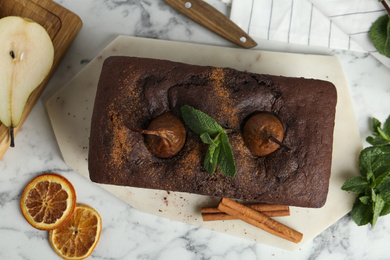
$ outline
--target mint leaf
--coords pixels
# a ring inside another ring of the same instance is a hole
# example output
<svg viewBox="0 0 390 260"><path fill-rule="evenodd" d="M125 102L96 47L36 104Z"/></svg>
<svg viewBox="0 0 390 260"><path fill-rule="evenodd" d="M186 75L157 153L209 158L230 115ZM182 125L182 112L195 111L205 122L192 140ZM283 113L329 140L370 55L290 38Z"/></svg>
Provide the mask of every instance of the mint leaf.
<svg viewBox="0 0 390 260"><path fill-rule="evenodd" d="M359 166L361 174L365 177L370 177L379 166L380 168L380 156L381 152L380 150L373 147L370 147L366 148L360 153L359 158Z"/></svg>
<svg viewBox="0 0 390 260"><path fill-rule="evenodd" d="M374 171L375 176L377 177L382 174L390 171L390 145L386 145L386 146L375 147L375 148L380 150L379 163L382 165L375 170L377 171Z"/></svg>
<svg viewBox="0 0 390 260"><path fill-rule="evenodd" d="M362 196L358 198L362 203L368 205L371 201L371 197L369 196Z"/></svg>
<svg viewBox="0 0 390 260"><path fill-rule="evenodd" d="M221 146L217 145L219 146L210 146L206 153L206 155L204 161L204 167L209 174L213 174L215 172L217 164L218 164L218 160L221 148Z"/></svg>
<svg viewBox="0 0 390 260"><path fill-rule="evenodd" d="M375 182L375 186L377 190L382 191L390 190L390 171L384 173L377 178Z"/></svg>
<svg viewBox="0 0 390 260"><path fill-rule="evenodd" d="M187 105L181 107L181 111L185 124L194 132L200 135L204 133L211 135L209 136L213 136L217 134L221 131L223 131L222 127L212 118L206 114L201 111Z"/></svg>
<svg viewBox="0 0 390 260"><path fill-rule="evenodd" d="M378 51L380 53L388 57L390 57L390 22L389 15L384 15L376 20L371 26L369 35L375 47Z"/></svg>
<svg viewBox="0 0 390 260"><path fill-rule="evenodd" d="M386 136L390 137L390 115L386 120L384 124L383 131L388 135Z"/></svg>
<svg viewBox="0 0 390 260"><path fill-rule="evenodd" d="M373 214L371 205L365 204L364 204L359 200L357 199L353 205L353 207L351 211L351 216L355 223L359 226L365 225L369 223L371 221Z"/></svg>
<svg viewBox="0 0 390 260"><path fill-rule="evenodd" d="M219 158L218 163L218 165L221 171L222 172L226 175L230 177L234 177L236 173L236 167L234 159L234 156L230 145L228 137L226 133L222 133L221 136L221 149Z"/></svg>
<svg viewBox="0 0 390 260"><path fill-rule="evenodd" d="M388 145L390 144L390 140L386 140L381 138L374 138L370 136L366 138L366 141L370 144L374 146L379 146Z"/></svg>
<svg viewBox="0 0 390 260"><path fill-rule="evenodd" d="M376 223L385 204L385 203L380 194L376 194L374 203L373 208L373 215L372 219L370 223L371 223L372 227L374 227Z"/></svg>
<svg viewBox="0 0 390 260"><path fill-rule="evenodd" d="M384 216L390 213L390 203L385 203L385 204L380 214L380 216Z"/></svg>
<svg viewBox="0 0 390 260"><path fill-rule="evenodd" d="M205 143L213 146L216 146L217 144L211 137L208 133L202 133L200 136L201 140Z"/></svg>
<svg viewBox="0 0 390 260"><path fill-rule="evenodd" d="M375 202L377 197L375 196L377 195L374 189L371 189L371 199L374 204Z"/></svg>
<svg viewBox="0 0 390 260"><path fill-rule="evenodd" d="M382 125L380 121L378 119L374 118L373 117L372 121L373 135L375 136L379 136L379 134L377 130L379 128L381 128L381 124Z"/></svg>
<svg viewBox="0 0 390 260"><path fill-rule="evenodd" d="M389 203L390 205L390 190L387 190L381 193L380 194L382 198L385 203Z"/></svg>
<svg viewBox="0 0 390 260"><path fill-rule="evenodd" d="M360 153L359 158L359 166L361 174L365 177L370 181L371 175L377 177L386 172L390 170L390 146L370 147L366 148Z"/></svg>
<svg viewBox="0 0 390 260"><path fill-rule="evenodd" d="M353 177L345 182L342 186L341 189L347 191L360 194L360 193L364 193L369 187L369 184L366 179L365 179L361 177Z"/></svg>
<svg viewBox="0 0 390 260"><path fill-rule="evenodd" d="M385 140L390 140L390 136L389 136L380 128L377 129L377 130L381 138Z"/></svg>

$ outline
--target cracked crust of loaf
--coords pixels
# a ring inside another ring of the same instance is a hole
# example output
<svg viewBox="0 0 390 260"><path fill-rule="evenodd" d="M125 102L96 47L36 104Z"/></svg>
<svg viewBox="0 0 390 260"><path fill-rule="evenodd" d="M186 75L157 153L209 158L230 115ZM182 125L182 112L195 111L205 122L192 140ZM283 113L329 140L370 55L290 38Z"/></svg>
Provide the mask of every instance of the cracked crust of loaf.
<svg viewBox="0 0 390 260"><path fill-rule="evenodd" d="M162 60L128 57L110 57L104 63L98 87L92 119L88 162L91 180L98 183L185 192L251 201L317 208L323 206L326 200L331 170L333 139L337 93L333 84L327 81L266 75L238 71L234 69L192 65ZM190 105L208 114L226 129L231 129L229 137L237 165L237 173L235 178L226 177L218 170L211 176L202 167L207 145L203 144L198 136L187 129L187 139L184 148L175 156L165 159L154 157L145 146L144 135L130 131L129 127L146 128L152 119L165 112L169 111L181 118L180 109L184 105ZM280 148L270 155L263 157L254 157L244 144L241 134L242 123L252 114L261 111L270 112L277 116L283 124L285 131L284 143L290 147L290 151Z"/></svg>

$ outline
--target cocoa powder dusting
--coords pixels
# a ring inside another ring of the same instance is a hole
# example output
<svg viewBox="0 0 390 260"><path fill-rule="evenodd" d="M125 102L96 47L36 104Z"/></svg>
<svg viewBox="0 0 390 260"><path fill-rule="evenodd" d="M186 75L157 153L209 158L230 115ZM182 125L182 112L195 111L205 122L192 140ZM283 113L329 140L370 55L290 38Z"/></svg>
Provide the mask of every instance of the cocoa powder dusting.
<svg viewBox="0 0 390 260"><path fill-rule="evenodd" d="M112 145L110 153L111 159L110 164L116 168L116 169L120 169L123 163L123 157L127 154L131 152L131 147L129 137L128 139L127 129L124 125L123 116L117 113L113 108L114 104L112 103L108 108L112 121L111 127L112 131Z"/></svg>
<svg viewBox="0 0 390 260"><path fill-rule="evenodd" d="M140 102L139 98L140 92L138 89L137 78L130 74L127 74L127 77L122 79L118 79L122 88L121 91L123 95L115 98L108 108L108 114L111 119L112 141L112 147L110 153L112 159L111 163L116 169L120 169L123 165L123 161L126 156L131 153L132 149L131 142L129 135L129 129L125 126L125 122L129 119L129 115L136 112L140 110ZM124 101L120 100L123 99L128 102L123 103L128 105L122 110L118 111L117 105Z"/></svg>
<svg viewBox="0 0 390 260"><path fill-rule="evenodd" d="M200 161L200 152L201 146L200 142L196 142L195 140L191 139L189 140L188 140L186 145L190 148L183 161L182 170L182 175L187 177L193 175L193 174L198 166Z"/></svg>
<svg viewBox="0 0 390 260"><path fill-rule="evenodd" d="M225 77L225 73L223 68L213 68L209 75L211 82L212 80L213 86L212 92L215 96L216 105L219 109L219 114L215 115L217 122L227 122L227 126L224 127L230 127L240 125L238 117L234 108L234 101L231 95L231 91L226 86Z"/></svg>

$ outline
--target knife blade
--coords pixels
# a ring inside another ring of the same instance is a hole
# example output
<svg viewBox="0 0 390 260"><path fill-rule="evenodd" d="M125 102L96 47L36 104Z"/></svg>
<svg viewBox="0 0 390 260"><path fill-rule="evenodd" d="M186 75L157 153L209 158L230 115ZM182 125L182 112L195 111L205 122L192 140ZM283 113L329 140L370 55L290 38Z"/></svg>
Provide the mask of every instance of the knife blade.
<svg viewBox="0 0 390 260"><path fill-rule="evenodd" d="M257 44L249 35L233 22L219 11L209 4L201 0L164 0L166 3L179 12L185 15L189 18L226 39L236 44L241 47L246 48L251 48L257 46Z"/></svg>

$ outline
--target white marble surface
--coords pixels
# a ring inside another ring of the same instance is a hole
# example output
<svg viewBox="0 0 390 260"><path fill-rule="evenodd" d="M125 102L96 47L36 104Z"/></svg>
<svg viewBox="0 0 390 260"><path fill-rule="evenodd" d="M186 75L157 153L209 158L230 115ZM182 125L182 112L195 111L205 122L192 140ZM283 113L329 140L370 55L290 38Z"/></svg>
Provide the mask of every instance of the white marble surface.
<svg viewBox="0 0 390 260"><path fill-rule="evenodd" d="M57 256L50 247L46 232L35 230L24 219L19 208L19 199L25 185L34 177L44 172L54 172L64 175L74 184L78 197L78 201L90 205L99 211L103 219L103 229L101 238L90 259L287 259L389 259L388 244L390 240L390 216L380 218L374 230L369 226L357 227L348 215L341 219L299 250L292 252L279 249L224 234L139 212L70 169L64 162L59 151L44 105L44 100L67 82L119 34L143 37L226 46L233 45L176 13L161 0L85 0L81 1L67 0L55 0L59 3L76 13L82 18L84 25L82 30L58 69L41 99L37 104L16 138L16 148L9 149L0 164L0 259L57 259ZM329 53L338 57L343 66L351 94L363 144L365 138L370 132L369 120L374 116L383 121L390 113L390 71L367 54L332 51ZM230 9L224 4L230 1L208 0L227 15ZM281 46L280 50L287 49ZM310 53L314 50L305 50Z"/></svg>

